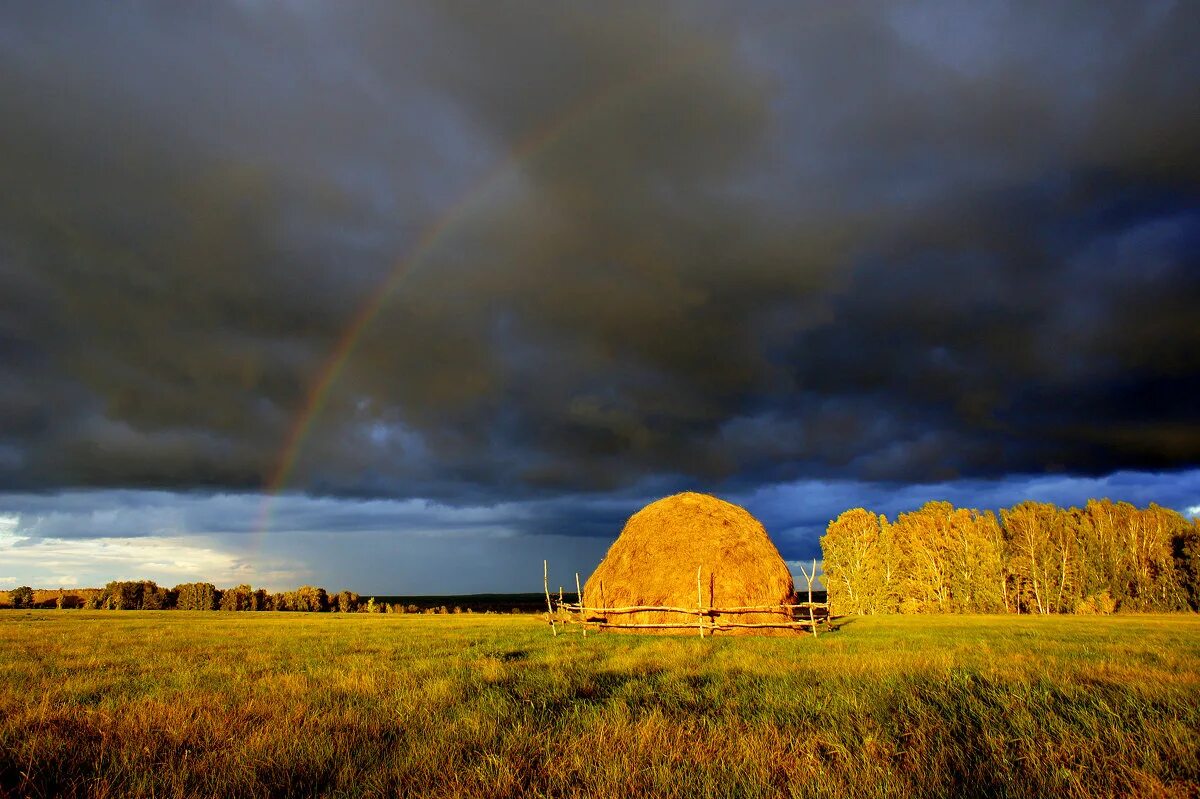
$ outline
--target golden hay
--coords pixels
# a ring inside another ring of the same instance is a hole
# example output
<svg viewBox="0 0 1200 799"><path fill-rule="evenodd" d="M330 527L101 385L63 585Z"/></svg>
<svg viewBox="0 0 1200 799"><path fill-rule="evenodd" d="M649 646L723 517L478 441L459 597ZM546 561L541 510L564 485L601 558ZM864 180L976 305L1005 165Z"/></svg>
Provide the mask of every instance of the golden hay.
<svg viewBox="0 0 1200 799"><path fill-rule="evenodd" d="M585 605L590 608L613 608L627 606L697 607L697 569L701 568L701 591L704 608L722 608L786 604L794 601L794 588L790 571L759 521L743 508L708 495L686 492L655 501L633 515L583 588ZM613 624L697 624L697 616L668 612L613 614L591 612L590 617L602 617ZM777 623L790 620L790 613L780 612L728 613L716 617L717 623ZM762 632L750 629L720 632L724 634ZM684 630L644 630L648 632L691 632Z"/></svg>

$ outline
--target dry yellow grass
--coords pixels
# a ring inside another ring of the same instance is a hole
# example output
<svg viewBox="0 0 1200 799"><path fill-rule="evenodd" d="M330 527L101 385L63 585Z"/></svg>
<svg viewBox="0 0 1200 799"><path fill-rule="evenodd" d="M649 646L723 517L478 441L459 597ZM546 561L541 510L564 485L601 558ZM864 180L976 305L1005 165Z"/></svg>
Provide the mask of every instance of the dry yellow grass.
<svg viewBox="0 0 1200 799"><path fill-rule="evenodd" d="M864 797L1021 796L1069 799L1098 796L1195 796L1200 789L1200 619L1195 616L1057 617L887 617L852 619L840 631L818 638L669 638L629 635L552 638L544 624L529 616L426 616L339 614L36 611L0 613L0 797L426 796L433 797Z"/></svg>

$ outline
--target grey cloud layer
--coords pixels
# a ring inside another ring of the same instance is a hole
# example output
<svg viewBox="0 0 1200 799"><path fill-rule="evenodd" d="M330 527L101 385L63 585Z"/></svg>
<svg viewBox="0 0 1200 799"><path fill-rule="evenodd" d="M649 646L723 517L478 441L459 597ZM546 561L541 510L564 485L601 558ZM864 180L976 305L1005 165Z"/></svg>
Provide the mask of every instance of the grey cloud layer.
<svg viewBox="0 0 1200 799"><path fill-rule="evenodd" d="M1193 321L1200 294L1200 63L1196 4L834 7L607 4L602 7L439 3L427 5L21 6L0 16L0 182L0 474L2 488L101 486L256 488L269 479L329 352L406 251L465 197L469 197L366 330L303 444L292 485L333 494L437 497L468 505L536 494L697 484L747 490L762 482L819 477L909 482L1059 470L1095 474L1122 468L1180 468L1200 461L1200 326ZM498 174L491 170L516 149L525 156Z"/></svg>

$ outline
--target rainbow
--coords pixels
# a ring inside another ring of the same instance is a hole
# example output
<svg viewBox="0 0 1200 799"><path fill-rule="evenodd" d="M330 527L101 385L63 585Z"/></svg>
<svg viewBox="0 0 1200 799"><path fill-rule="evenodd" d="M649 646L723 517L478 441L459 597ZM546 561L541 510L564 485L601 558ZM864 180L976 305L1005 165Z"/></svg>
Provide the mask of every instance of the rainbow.
<svg viewBox="0 0 1200 799"><path fill-rule="evenodd" d="M552 146L579 125L608 112L619 103L701 61L701 54L675 62L671 67L646 74L640 74L608 86L576 103L530 134L466 190L424 231L350 320L312 382L302 405L286 435L281 453L268 480L255 527L256 550L270 528L272 512L277 498L284 490L296 466L305 441L322 411L334 386L366 330L379 315L390 297L419 267L456 226L487 200L505 179L534 157Z"/></svg>

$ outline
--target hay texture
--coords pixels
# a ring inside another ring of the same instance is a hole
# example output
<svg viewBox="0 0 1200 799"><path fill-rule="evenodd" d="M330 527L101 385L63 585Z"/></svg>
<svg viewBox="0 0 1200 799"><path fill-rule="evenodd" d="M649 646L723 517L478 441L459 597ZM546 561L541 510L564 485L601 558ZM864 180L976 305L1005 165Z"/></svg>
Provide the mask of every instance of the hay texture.
<svg viewBox="0 0 1200 799"><path fill-rule="evenodd" d="M709 495L687 492L657 500L633 515L583 588L584 604L590 608L612 608L628 606L662 606L697 608L697 568L701 569L702 603L707 609L787 604L794 601L794 588L790 571L760 522L743 508ZM593 611L587 615L614 624L691 624L694 631L698 616L667 612L608 613ZM727 613L714 617L717 624L732 622L757 623L780 623L792 619L787 611ZM751 630L718 631L722 634L745 634L765 631ZM641 630L637 632L690 633L685 630Z"/></svg>

